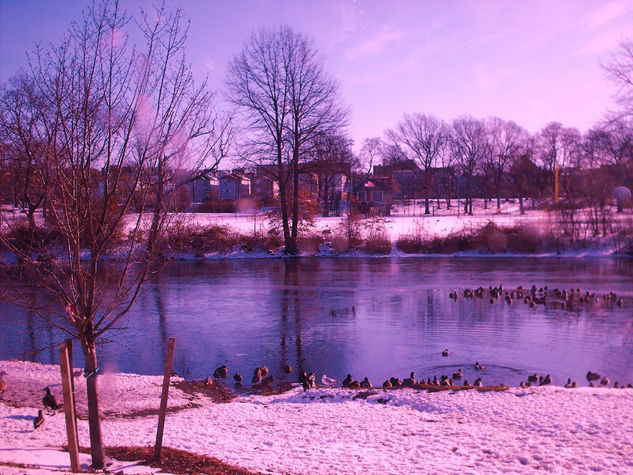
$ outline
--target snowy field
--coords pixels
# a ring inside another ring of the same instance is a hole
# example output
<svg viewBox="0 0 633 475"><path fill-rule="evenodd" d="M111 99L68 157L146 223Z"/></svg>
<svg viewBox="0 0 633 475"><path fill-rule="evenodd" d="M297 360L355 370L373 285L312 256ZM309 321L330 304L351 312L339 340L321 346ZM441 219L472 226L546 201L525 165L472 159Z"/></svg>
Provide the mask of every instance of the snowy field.
<svg viewBox="0 0 633 475"><path fill-rule="evenodd" d="M215 404L202 395L188 395L175 388L170 389L171 406L197 406L168 413L163 445L220 458L226 462L257 472L303 474L358 473L369 474L452 473L527 473L544 470L555 473L587 473L595 470L610 473L633 473L633 389L578 388L570 389L554 386L526 389L512 388L505 392L451 391L432 393L410 389L369 391L360 399L358 391L321 388L305 392L299 388L277 396L242 396L229 403ZM48 417L43 427L33 431L33 419L41 405L42 388L49 384L54 394L61 394L58 367L32 363L0 361L0 370L6 371L9 388L0 402L0 473L31 473L2 465L8 463L37 464L47 471L68 469L68 456L55 450L65 443L65 427L62 413ZM104 439L106 445L144 446L153 444L158 416L138 414L138 410L158 408L161 376L110 375L101 379ZM123 473L149 473L149 469L119 462L115 467ZM86 420L79 420L80 445L88 445L88 429ZM81 377L75 377L79 400L85 399Z"/></svg>
<svg viewBox="0 0 633 475"><path fill-rule="evenodd" d="M377 219L390 240L394 241L403 236L420 235L424 237L441 237L456 232L479 228L492 221L501 226L511 226L518 223L533 225L540 227L548 226L551 218L548 212L530 209L526 202L524 215L520 215L518 202L503 202L500 213L496 213L496 203L489 203L488 209L484 209L483 200L475 200L473 216L466 215L462 212L458 213L455 200L450 210L446 208L445 201L441 202L441 209L437 209L434 201L431 215L424 215L424 206L419 201L415 206L403 207L394 206L391 216ZM204 225L216 224L227 226L243 234L258 232L266 232L269 228L269 222L265 214L253 212L241 213L183 213L180 218L186 222ZM312 231L318 233L327 232L336 233L341 224L342 217L317 217Z"/></svg>

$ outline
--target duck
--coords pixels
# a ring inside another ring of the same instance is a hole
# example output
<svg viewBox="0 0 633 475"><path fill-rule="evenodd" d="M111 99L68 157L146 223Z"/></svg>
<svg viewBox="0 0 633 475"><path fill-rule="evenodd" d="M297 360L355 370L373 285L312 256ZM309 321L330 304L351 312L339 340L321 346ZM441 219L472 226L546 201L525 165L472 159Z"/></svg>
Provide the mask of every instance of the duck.
<svg viewBox="0 0 633 475"><path fill-rule="evenodd" d="M366 389L368 389L372 387L371 383L366 376L360 384L360 387Z"/></svg>
<svg viewBox="0 0 633 475"><path fill-rule="evenodd" d="M454 380L455 379L461 379L463 376L463 372L461 368L456 372L452 374Z"/></svg>
<svg viewBox="0 0 633 475"><path fill-rule="evenodd" d="M354 381L353 376L352 378L351 374L347 374L347 375L343 381L342 383L342 387L345 388L353 381Z"/></svg>
<svg viewBox="0 0 633 475"><path fill-rule="evenodd" d="M215 379L220 379L218 378L226 379L228 375L228 369L226 365L222 365L215 370L213 375Z"/></svg>
<svg viewBox="0 0 633 475"><path fill-rule="evenodd" d="M258 384L262 380L263 374L262 376L262 371L260 367L256 367L253 374L252 383L254 384Z"/></svg>
<svg viewBox="0 0 633 475"><path fill-rule="evenodd" d="M594 373L590 371L588 371L586 375L586 379L590 382L600 380L601 378L601 377L598 373Z"/></svg>
<svg viewBox="0 0 633 475"><path fill-rule="evenodd" d="M551 384L553 381L552 377L548 374L539 382L539 384L540 386L547 385Z"/></svg>
<svg viewBox="0 0 633 475"><path fill-rule="evenodd" d="M442 351L442 356L444 357L448 357L449 355L449 351L447 348Z"/></svg>
<svg viewBox="0 0 633 475"><path fill-rule="evenodd" d="M402 387L402 382L400 379L393 377L389 379L391 383L393 388L398 388Z"/></svg>
<svg viewBox="0 0 633 475"><path fill-rule="evenodd" d="M261 384L262 386L266 385L270 386L274 381L274 377L273 375L269 375L262 379ZM310 381L309 379L308 381Z"/></svg>
<svg viewBox="0 0 633 475"><path fill-rule="evenodd" d="M333 378L329 377L325 374L323 374L321 379L321 383L323 386L330 387L340 384L339 381Z"/></svg>
<svg viewBox="0 0 633 475"><path fill-rule="evenodd" d="M576 387L576 383L571 381L571 378L568 378L567 382L564 387L567 388L574 388Z"/></svg>
<svg viewBox="0 0 633 475"><path fill-rule="evenodd" d="M405 378L402 383L402 387L413 387L416 383L415 373L412 371L409 378Z"/></svg>
<svg viewBox="0 0 633 475"><path fill-rule="evenodd" d="M539 377L537 373L535 373L533 374L528 376L527 380L529 381L527 382L535 382L539 380Z"/></svg>
<svg viewBox="0 0 633 475"><path fill-rule="evenodd" d="M8 389L8 385L7 381L3 378L7 373L3 371L0 371L0 397L4 398L4 392Z"/></svg>
<svg viewBox="0 0 633 475"><path fill-rule="evenodd" d="M56 410L60 407L56 399L52 393L51 392L49 387L47 387L43 390L47 392L46 393L42 400L44 407L48 410L52 410L54 415Z"/></svg>
<svg viewBox="0 0 633 475"><path fill-rule="evenodd" d="M463 386L468 387L470 386L470 384L468 380L464 380L463 382Z"/></svg>
<svg viewBox="0 0 633 475"><path fill-rule="evenodd" d="M293 367L288 364L286 364L283 369L284 373L287 374L291 374Z"/></svg>
<svg viewBox="0 0 633 475"><path fill-rule="evenodd" d="M205 386L213 386L213 379L211 377L207 377L204 381Z"/></svg>
<svg viewBox="0 0 633 475"><path fill-rule="evenodd" d="M474 366L476 370L481 371L487 371L488 369L488 367L481 365L477 360Z"/></svg>
<svg viewBox="0 0 633 475"><path fill-rule="evenodd" d="M393 387L391 381L388 379L387 381L386 379L382 386L383 388L388 389L392 388Z"/></svg>
<svg viewBox="0 0 633 475"><path fill-rule="evenodd" d="M34 420L33 422L34 430L40 427L44 424L45 420L44 415L43 417L43 412L40 408L40 410L38 410L38 414Z"/></svg>
<svg viewBox="0 0 633 475"><path fill-rule="evenodd" d="M476 387L483 387L483 383L481 379L482 378L478 378L474 381L473 385Z"/></svg>
<svg viewBox="0 0 633 475"><path fill-rule="evenodd" d="M531 383L530 382L526 382L522 381L520 384L520 387L523 388L527 388L531 387Z"/></svg>
<svg viewBox="0 0 633 475"><path fill-rule="evenodd" d="M307 380L311 388L316 388L316 377L314 373L312 372L311 371L308 375ZM272 375L265 378L266 379L272 378Z"/></svg>
<svg viewBox="0 0 633 475"><path fill-rule="evenodd" d="M233 376L236 385L241 385L243 381L243 378L241 374L239 373L235 373Z"/></svg>
<svg viewBox="0 0 633 475"><path fill-rule="evenodd" d="M260 367L261 371L263 377L265 377L269 374L269 370L267 366L266 367L265 365Z"/></svg>
<svg viewBox="0 0 633 475"><path fill-rule="evenodd" d="M609 385L610 381L608 377L604 376L600 381L600 383L602 386L606 386Z"/></svg>

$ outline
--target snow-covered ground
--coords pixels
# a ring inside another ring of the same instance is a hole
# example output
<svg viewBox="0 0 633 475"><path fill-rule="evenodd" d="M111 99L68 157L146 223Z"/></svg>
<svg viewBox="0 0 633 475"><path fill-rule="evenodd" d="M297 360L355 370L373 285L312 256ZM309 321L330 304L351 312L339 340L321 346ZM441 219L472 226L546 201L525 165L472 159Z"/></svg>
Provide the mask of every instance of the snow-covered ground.
<svg viewBox="0 0 633 475"><path fill-rule="evenodd" d="M432 393L410 389L369 391L366 399L354 397L362 393L350 390L321 388L305 392L299 388L274 396L241 396L229 403L217 404L200 395L192 396L172 387L169 392L173 407L187 402L198 406L168 413L163 445L217 457L226 462L257 472L304 474L357 473L523 473L544 470L556 473L578 473L594 471L609 473L633 473L633 389L539 387L526 389L512 388L505 392L451 391ZM33 430L32 424L45 384L60 395L59 368L32 363L0 361L0 370L6 370L9 387L4 398L22 407L0 402L0 473L22 473L1 465L8 463L34 464L50 470L68 467L54 449L66 443L63 414L48 417L42 429ZM158 417L139 414L133 417L121 417L142 409L155 409L159 404L161 376L111 375L102 379L102 407L106 415L102 425L106 445L152 445ZM88 445L88 429L86 420L79 420L80 445ZM77 377L78 399L83 399L81 377ZM120 465L116 469L133 474L140 467L127 469Z"/></svg>

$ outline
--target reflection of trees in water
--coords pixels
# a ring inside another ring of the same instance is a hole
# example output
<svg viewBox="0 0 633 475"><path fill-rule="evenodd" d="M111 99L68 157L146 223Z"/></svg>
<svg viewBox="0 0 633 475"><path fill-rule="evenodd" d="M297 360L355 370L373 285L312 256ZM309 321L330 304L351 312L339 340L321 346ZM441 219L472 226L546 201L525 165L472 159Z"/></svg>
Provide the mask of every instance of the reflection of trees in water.
<svg viewBox="0 0 633 475"><path fill-rule="evenodd" d="M296 363L296 367L299 372L304 371L304 351L302 341L302 325L301 302L298 287L299 283L298 278L298 262L294 261L286 261L283 270L283 288L281 298L281 320L282 324L281 347L281 366L288 364L287 346L289 319L291 312L294 317Z"/></svg>

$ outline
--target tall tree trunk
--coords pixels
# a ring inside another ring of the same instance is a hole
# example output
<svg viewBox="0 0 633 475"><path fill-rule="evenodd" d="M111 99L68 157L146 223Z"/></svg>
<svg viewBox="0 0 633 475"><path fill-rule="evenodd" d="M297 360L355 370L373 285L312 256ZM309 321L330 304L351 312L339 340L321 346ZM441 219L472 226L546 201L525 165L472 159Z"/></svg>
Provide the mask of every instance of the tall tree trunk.
<svg viewBox="0 0 633 475"><path fill-rule="evenodd" d="M427 196L425 199L425 214L430 214L429 198Z"/></svg>
<svg viewBox="0 0 633 475"><path fill-rule="evenodd" d="M105 466L105 455L102 436L98 396L97 373L98 366L97 359L96 346L94 342L94 337L88 338L83 336L81 343L86 366L86 370L88 377L86 382L87 386L88 414L92 463L93 468L102 470Z"/></svg>
<svg viewBox="0 0 633 475"><path fill-rule="evenodd" d="M525 214L524 203L523 204L523 199L522 194L520 197L519 195L520 209L520 213L521 215Z"/></svg>
<svg viewBox="0 0 633 475"><path fill-rule="evenodd" d="M293 180L292 197L293 195L292 204L292 217L291 240L290 254L297 254L297 245L299 213L299 178L298 167L296 162L293 167Z"/></svg>

